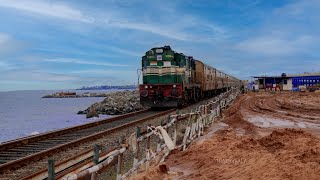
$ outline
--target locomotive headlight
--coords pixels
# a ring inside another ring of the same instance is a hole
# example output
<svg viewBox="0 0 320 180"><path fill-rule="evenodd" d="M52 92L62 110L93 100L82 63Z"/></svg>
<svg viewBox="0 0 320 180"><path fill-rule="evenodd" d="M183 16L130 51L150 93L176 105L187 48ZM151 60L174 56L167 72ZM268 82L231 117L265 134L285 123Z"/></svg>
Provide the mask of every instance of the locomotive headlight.
<svg viewBox="0 0 320 180"><path fill-rule="evenodd" d="M176 85L174 83L173 88L176 88Z"/></svg>
<svg viewBox="0 0 320 180"><path fill-rule="evenodd" d="M152 88L152 86L149 87Z"/></svg>
<svg viewBox="0 0 320 180"><path fill-rule="evenodd" d="M147 87L149 86L145 86L145 89L149 88Z"/></svg>

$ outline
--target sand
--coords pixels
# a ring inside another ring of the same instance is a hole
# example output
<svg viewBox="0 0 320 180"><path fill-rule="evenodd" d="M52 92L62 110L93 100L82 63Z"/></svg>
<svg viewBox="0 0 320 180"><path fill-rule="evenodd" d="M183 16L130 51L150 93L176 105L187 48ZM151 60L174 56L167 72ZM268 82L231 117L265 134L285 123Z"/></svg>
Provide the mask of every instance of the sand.
<svg viewBox="0 0 320 180"><path fill-rule="evenodd" d="M274 94L260 93L258 94L248 94L240 96L223 114L221 121L212 125L204 136L200 138L185 151L174 151L169 156L162 168L158 166L154 167L149 171L138 175L135 179L248 179L320 179L320 95L311 93L290 93ZM168 167L168 171L162 171L164 165Z"/></svg>

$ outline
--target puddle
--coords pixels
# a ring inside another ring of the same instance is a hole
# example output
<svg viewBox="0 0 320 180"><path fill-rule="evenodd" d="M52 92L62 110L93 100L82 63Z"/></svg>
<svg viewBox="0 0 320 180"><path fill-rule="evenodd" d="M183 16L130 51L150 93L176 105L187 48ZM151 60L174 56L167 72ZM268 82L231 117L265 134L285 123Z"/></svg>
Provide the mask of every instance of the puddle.
<svg viewBox="0 0 320 180"><path fill-rule="evenodd" d="M302 128L306 128L306 124L302 122L300 122L296 124L299 126L297 127Z"/></svg>
<svg viewBox="0 0 320 180"><path fill-rule="evenodd" d="M271 118L259 117L260 116L255 116L253 117L248 117L248 121L259 127L267 128L272 127L276 127L291 128L295 127L295 123L291 121L287 120Z"/></svg>
<svg viewBox="0 0 320 180"><path fill-rule="evenodd" d="M211 138L215 132L216 132L229 126L228 124L221 122L217 122L219 123L213 123L209 128L206 133L197 140L196 144L198 144L198 145L203 143L206 140Z"/></svg>
<svg viewBox="0 0 320 180"><path fill-rule="evenodd" d="M306 122L296 122L289 120L272 118L268 117L252 116L247 118L249 122L259 127L266 128L274 127L281 128L300 128L304 129L309 128L319 128L317 124ZM304 120L300 120L298 121L302 121Z"/></svg>

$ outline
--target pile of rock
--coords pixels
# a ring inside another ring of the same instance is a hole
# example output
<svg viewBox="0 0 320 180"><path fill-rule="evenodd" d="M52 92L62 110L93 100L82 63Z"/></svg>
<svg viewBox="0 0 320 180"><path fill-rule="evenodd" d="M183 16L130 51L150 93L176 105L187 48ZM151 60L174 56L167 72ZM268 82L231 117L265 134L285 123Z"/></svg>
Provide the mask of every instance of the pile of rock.
<svg viewBox="0 0 320 180"><path fill-rule="evenodd" d="M91 117L90 112L94 112L92 116L96 115L96 113L99 114L118 115L136 111L143 109L144 108L140 105L139 98L139 91L131 91L127 90L125 91L121 91L113 93L108 94L104 100L102 102L96 103L92 105L85 110L83 111L79 111L78 114L88 114L87 117Z"/></svg>

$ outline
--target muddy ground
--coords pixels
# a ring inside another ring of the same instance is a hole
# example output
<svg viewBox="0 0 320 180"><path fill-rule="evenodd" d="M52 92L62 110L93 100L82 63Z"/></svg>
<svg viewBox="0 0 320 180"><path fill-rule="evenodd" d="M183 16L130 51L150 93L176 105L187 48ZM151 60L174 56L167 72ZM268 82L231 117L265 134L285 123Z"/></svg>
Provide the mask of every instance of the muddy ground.
<svg viewBox="0 0 320 180"><path fill-rule="evenodd" d="M134 179L269 179L320 179L320 93L283 93L279 94L261 93L242 94L223 114L223 117L216 123L211 126L205 135L200 138L185 151L176 151L171 153L165 163L170 172L160 171L159 166L155 167L148 172L140 175Z"/></svg>

